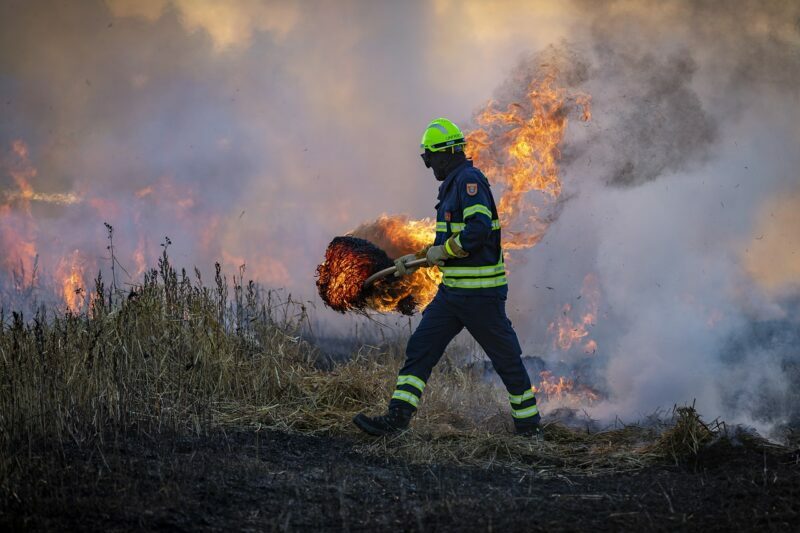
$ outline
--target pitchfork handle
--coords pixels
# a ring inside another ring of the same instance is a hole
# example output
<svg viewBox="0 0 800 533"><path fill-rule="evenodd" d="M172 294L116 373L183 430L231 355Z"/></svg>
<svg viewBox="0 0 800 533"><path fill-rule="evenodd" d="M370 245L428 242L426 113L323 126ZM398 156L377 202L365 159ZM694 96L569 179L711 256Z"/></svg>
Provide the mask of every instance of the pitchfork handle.
<svg viewBox="0 0 800 533"><path fill-rule="evenodd" d="M398 269L394 266L381 270L367 278L363 284L363 288L365 289L378 279L381 279L395 273ZM422 258L407 262L405 265L407 268L411 268L421 266L427 264L427 258Z"/></svg>

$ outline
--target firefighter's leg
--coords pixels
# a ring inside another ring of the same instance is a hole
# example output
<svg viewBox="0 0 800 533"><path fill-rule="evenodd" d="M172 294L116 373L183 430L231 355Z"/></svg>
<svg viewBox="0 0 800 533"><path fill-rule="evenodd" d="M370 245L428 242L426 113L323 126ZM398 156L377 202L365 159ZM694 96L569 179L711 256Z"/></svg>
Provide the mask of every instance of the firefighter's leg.
<svg viewBox="0 0 800 533"><path fill-rule="evenodd" d="M517 336L505 312L505 300L491 297L466 297L461 306L462 310L459 315L470 333L486 352L494 367L507 389L516 432L525 434L537 432L541 418L528 374L521 360L521 350Z"/></svg>
<svg viewBox="0 0 800 533"><path fill-rule="evenodd" d="M416 409L427 381L434 367L441 357L448 344L464 327L441 290L424 311L419 325L410 338L406 350L406 361L399 373L395 389L390 402L390 408Z"/></svg>
<svg viewBox="0 0 800 533"><path fill-rule="evenodd" d="M446 303L442 294L438 294L425 310L421 322L409 340L406 351L406 361L398 376L387 414L372 417L359 413L352 421L363 431L376 436L391 434L406 428L420 401L422 393L433 368L441 357L447 345L463 327L459 320Z"/></svg>

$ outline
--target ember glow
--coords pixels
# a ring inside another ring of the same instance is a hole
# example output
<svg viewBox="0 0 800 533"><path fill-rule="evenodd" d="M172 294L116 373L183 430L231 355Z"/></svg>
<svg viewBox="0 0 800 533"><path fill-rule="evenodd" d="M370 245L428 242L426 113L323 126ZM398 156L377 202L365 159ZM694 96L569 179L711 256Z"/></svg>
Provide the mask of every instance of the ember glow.
<svg viewBox="0 0 800 533"><path fill-rule="evenodd" d="M383 311L396 311L406 314L412 314L417 306L409 280L390 277L379 280L367 287L363 286L368 277L382 269L392 266L392 262L383 250L366 240L351 236L335 237L326 250L325 261L317 267L317 287L320 295L326 305L339 312L363 310L367 307Z"/></svg>
<svg viewBox="0 0 800 533"><path fill-rule="evenodd" d="M320 295L328 306L337 311L343 312L353 309L360 309L364 308L363 293L363 284L370 275L392 264L383 252L364 240L345 237L336 237L326 249L325 260L317 269L317 285Z"/></svg>
<svg viewBox="0 0 800 533"><path fill-rule="evenodd" d="M422 268L403 278L390 277L376 282L367 290L362 290L363 283L371 274L393 265L386 253L388 249L394 257L410 253L417 253L433 240L434 223L429 220L413 221L398 217L383 216L373 223L362 225L348 237L338 237L333 240L326 251L325 261L317 268L317 286L322 299L333 309L339 311L370 309L381 312L398 311L405 314L411 314L427 305L435 294L442 274L436 269Z"/></svg>

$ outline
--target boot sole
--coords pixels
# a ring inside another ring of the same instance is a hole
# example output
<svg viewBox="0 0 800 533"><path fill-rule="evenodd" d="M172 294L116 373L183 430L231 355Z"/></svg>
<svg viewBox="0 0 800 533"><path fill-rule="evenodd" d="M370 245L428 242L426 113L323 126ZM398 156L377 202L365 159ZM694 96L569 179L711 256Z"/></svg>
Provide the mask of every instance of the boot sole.
<svg viewBox="0 0 800 533"><path fill-rule="evenodd" d="M397 431L387 431L377 428L369 423L368 418L363 414L360 413L353 418L353 422L359 429L368 434L372 436L382 436L399 432Z"/></svg>

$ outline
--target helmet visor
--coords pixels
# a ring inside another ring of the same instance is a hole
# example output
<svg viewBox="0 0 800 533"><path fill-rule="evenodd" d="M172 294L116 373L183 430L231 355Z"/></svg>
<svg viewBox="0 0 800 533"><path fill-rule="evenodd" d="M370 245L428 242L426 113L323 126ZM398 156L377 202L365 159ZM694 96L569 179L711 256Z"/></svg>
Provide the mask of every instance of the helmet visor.
<svg viewBox="0 0 800 533"><path fill-rule="evenodd" d="M420 155L422 159L425 164L426 168L431 168L431 156L432 152L426 150L421 154Z"/></svg>

